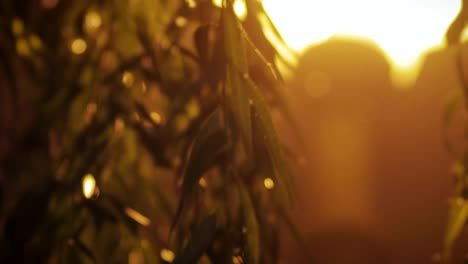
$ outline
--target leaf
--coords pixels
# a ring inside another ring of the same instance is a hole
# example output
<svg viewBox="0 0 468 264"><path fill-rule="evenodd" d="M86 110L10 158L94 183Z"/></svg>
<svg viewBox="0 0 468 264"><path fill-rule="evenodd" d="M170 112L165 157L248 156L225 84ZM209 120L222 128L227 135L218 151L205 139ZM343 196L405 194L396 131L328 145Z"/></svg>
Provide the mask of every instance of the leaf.
<svg viewBox="0 0 468 264"><path fill-rule="evenodd" d="M201 62L204 64L208 64L211 59L212 53L212 45L210 45L210 33L212 26L210 25L202 25L197 28L197 29L194 34L194 40L196 49Z"/></svg>
<svg viewBox="0 0 468 264"><path fill-rule="evenodd" d="M276 134L274 126L270 115L270 111L258 88L250 78L245 78L246 82L250 89L249 90L255 112L254 121L258 124L259 134L263 136L265 146L272 162L275 178L281 182L286 189L287 197L290 203L292 200L292 193L293 189L292 184L290 181L288 164L281 145L280 145L278 137Z"/></svg>
<svg viewBox="0 0 468 264"><path fill-rule="evenodd" d="M176 264L188 264L197 263L198 260L209 247L214 238L216 230L216 218L214 214L213 214L206 217L202 222L202 223L195 228L192 233L191 238L181 254L178 254L176 258L173 263Z"/></svg>
<svg viewBox="0 0 468 264"><path fill-rule="evenodd" d="M223 11L223 15L222 19L223 27L219 29L223 31L225 55L227 62L232 64L243 73L247 73L248 65L245 44L244 39L241 34L241 26L232 8L224 8Z"/></svg>
<svg viewBox="0 0 468 264"><path fill-rule="evenodd" d="M201 126L200 130L193 141L190 153L187 159L184 171L184 181L183 181L181 198L171 227L171 231L174 228L178 221L185 206L185 202L193 192L194 187L196 186L199 180L207 170L213 166L215 162L221 155L225 153L228 147L228 143L227 136L223 127L223 118L221 110L218 108L210 114Z"/></svg>
<svg viewBox="0 0 468 264"><path fill-rule="evenodd" d="M456 44L460 42L460 37L466 24L468 20L468 2L467 0L463 0L462 2L462 6L456 18L453 20L445 34L445 38L448 45L452 45Z"/></svg>
<svg viewBox="0 0 468 264"><path fill-rule="evenodd" d="M251 116L249 99L245 85L243 85L242 80L238 73L248 74L248 67L247 56L244 39L241 35L240 24L231 8L224 9L223 18L224 40L225 56L227 60L226 75L226 84L227 98L235 120L241 131L242 138L248 157L252 157L252 139Z"/></svg>
<svg viewBox="0 0 468 264"><path fill-rule="evenodd" d="M452 201L450 210L449 215L448 223L445 235L444 242L443 257L444 263L449 263L451 255L451 251L454 243L460 234L463 227L468 217L468 202L461 198L459 198L453 201Z"/></svg>
<svg viewBox="0 0 468 264"><path fill-rule="evenodd" d="M260 239L259 228L256 215L254 206L249 193L244 183L239 180L238 179L238 183L242 209L245 220L245 224L247 229L247 250L247 263L251 264L255 264L259 263L260 253Z"/></svg>
<svg viewBox="0 0 468 264"><path fill-rule="evenodd" d="M92 251L85 245L84 244L81 240L77 239L74 240L74 245L76 245L76 246L79 250L81 252L86 256L94 263L96 263L96 259Z"/></svg>
<svg viewBox="0 0 468 264"><path fill-rule="evenodd" d="M249 158L253 157L252 142L252 119L249 100L245 85L243 83L237 72L230 64L227 68L226 77L226 88L228 93L227 98L229 102L230 107L232 110L232 114L237 124L241 131L242 138L247 155Z"/></svg>

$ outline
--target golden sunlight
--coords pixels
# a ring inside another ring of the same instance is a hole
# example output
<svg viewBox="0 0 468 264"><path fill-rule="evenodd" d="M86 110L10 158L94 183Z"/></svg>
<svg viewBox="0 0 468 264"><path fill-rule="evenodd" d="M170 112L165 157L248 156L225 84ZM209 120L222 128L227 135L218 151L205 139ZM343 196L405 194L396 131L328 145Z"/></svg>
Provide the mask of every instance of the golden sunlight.
<svg viewBox="0 0 468 264"><path fill-rule="evenodd" d="M417 68L423 54L430 49L441 46L446 29L461 7L461 0L429 0L425 1L411 0L390 0L386 1L364 0L329 0L325 1L309 0L291 0L287 1L273 0L263 0L264 7L289 46L296 51L300 52L309 45L317 44L337 35L370 40L374 42L383 50L389 61L393 66L393 70L400 75L408 71L413 71Z"/></svg>

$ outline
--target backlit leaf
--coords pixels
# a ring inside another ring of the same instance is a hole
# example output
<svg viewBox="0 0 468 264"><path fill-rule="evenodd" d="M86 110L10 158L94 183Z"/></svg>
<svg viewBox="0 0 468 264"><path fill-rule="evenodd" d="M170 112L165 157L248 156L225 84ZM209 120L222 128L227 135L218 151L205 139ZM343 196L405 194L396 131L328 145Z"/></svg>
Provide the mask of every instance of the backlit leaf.
<svg viewBox="0 0 468 264"><path fill-rule="evenodd" d="M449 263L452 248L455 241L459 236L466 221L468 216L468 202L461 198L452 201L450 210L449 215L448 223L445 235L444 242L443 258L446 263Z"/></svg>
<svg viewBox="0 0 468 264"><path fill-rule="evenodd" d="M171 229L176 225L180 217L186 201L192 195L194 188L198 183L200 179L207 170L214 165L215 161L227 150L228 144L227 137L224 130L222 113L219 108L210 114L201 126L200 130L194 140L192 144L191 150L186 163L184 171L184 179L182 187L182 192L177 211Z"/></svg>
<svg viewBox="0 0 468 264"><path fill-rule="evenodd" d="M188 264L197 263L198 260L209 247L213 240L215 235L216 229L216 219L215 215L208 215L193 231L191 237L187 245L180 254L177 255L173 263L176 264Z"/></svg>
<svg viewBox="0 0 468 264"><path fill-rule="evenodd" d="M238 73L247 74L248 72L248 65L245 45L245 41L241 34L239 22L231 8L224 9L223 20L225 56L228 64L226 68L226 85L227 97L235 120L241 131L242 139L248 155L250 158L252 155L252 139L251 116L249 99L245 85L243 85L242 80Z"/></svg>
<svg viewBox="0 0 468 264"><path fill-rule="evenodd" d="M293 187L290 181L288 164L281 145L280 145L278 137L276 134L274 126L271 118L270 111L258 88L250 78L245 78L246 82L245 82L249 87L249 92L252 99L253 106L255 110L254 120L258 125L259 130L260 128L259 134L263 136L265 146L272 162L275 178L282 183L286 190L289 202L292 200L292 193Z"/></svg>
<svg viewBox="0 0 468 264"><path fill-rule="evenodd" d="M247 241L247 263L254 264L259 263L260 253L260 240L259 229L256 215L254 206L248 190L244 184L239 179L238 183L242 209L245 220L244 219L247 231L246 233Z"/></svg>

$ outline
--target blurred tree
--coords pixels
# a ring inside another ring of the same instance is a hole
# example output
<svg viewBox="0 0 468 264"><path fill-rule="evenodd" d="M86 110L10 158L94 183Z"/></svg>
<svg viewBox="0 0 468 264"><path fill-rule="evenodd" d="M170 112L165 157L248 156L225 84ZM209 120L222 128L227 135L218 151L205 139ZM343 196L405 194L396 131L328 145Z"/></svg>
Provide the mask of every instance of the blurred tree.
<svg viewBox="0 0 468 264"><path fill-rule="evenodd" d="M272 62L281 57L263 32L267 29L277 34L259 2L255 0L239 1L226 0L219 4L206 0L141 0L91 1L30 0L24 1L2 0L0 4L0 160L1 201L0 263L275 263L278 258L278 227L282 222L294 230L285 210L291 201L291 185L288 175L288 163L274 130L268 105L288 109L282 94L279 74Z"/></svg>

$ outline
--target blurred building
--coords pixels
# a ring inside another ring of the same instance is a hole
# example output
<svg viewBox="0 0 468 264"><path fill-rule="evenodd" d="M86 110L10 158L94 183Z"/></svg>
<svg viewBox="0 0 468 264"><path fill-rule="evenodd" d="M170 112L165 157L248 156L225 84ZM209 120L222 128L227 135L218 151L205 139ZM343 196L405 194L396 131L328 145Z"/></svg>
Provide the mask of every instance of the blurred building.
<svg viewBox="0 0 468 264"><path fill-rule="evenodd" d="M295 78L288 85L293 107L309 152L308 162L296 172L300 203L297 207L296 219L307 239L309 250L318 263L428 263L441 248L448 206L448 199L453 187L450 166L454 159L444 147L442 117L444 104L459 85L454 62L453 50L438 51L429 55L413 88L403 90L392 87L389 76L390 67L383 54L376 46L370 43L337 38L333 38L327 42L311 48L305 52L298 66ZM462 128L462 111L458 111L454 119L455 125L447 130L453 144L460 147ZM304 152L305 148L296 140L291 140L290 130L283 128L289 143L295 145L296 152Z"/></svg>

